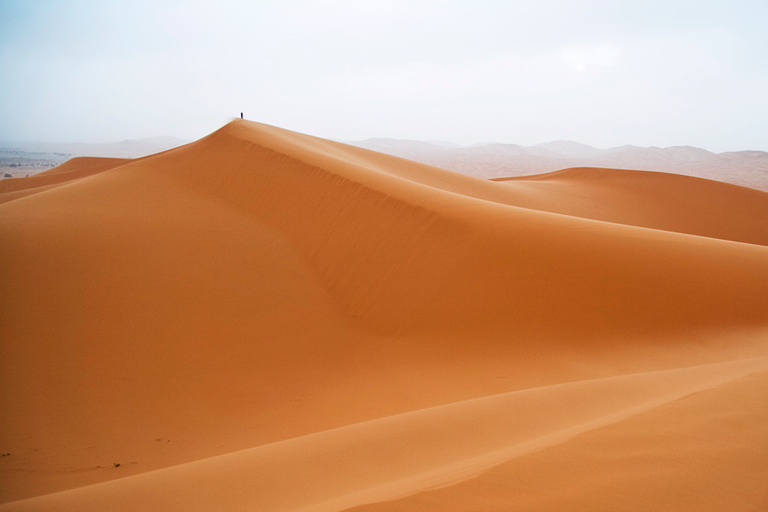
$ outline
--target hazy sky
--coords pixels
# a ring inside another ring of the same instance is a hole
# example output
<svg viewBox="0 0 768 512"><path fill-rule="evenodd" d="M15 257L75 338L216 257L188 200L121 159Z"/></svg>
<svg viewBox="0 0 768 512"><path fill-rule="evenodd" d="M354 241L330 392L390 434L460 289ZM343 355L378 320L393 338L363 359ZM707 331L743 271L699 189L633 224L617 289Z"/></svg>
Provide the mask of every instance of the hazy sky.
<svg viewBox="0 0 768 512"><path fill-rule="evenodd" d="M649 0L633 1L545 0L507 1L352 1L157 1L0 0L0 140L103 142L170 134L191 139L206 135L243 111L247 118L319 136L347 140L381 137L447 140L462 143L493 141L532 144L559 139L574 140L600 147L623 145L693 145L716 151L768 148L768 1Z"/></svg>

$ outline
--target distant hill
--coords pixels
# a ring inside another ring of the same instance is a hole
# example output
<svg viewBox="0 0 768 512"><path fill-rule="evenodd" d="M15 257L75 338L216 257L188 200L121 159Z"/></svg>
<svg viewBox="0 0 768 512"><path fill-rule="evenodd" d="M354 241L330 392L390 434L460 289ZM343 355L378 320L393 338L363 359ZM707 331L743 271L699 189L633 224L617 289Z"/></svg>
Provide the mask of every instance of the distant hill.
<svg viewBox="0 0 768 512"><path fill-rule="evenodd" d="M539 174L574 167L601 167L668 172L726 182L761 190L768 191L768 153L761 151L742 151L717 154L703 149L690 146L675 146L663 148L627 145L603 150L573 141L556 141L529 146L486 142L469 146L459 146L445 142L392 139L388 138L348 142L356 146L405 158L478 177L487 178L512 177Z"/></svg>
<svg viewBox="0 0 768 512"><path fill-rule="evenodd" d="M83 156L129 158L137 158L153 154L186 144L188 141L170 136L159 136L109 143L68 143L64 144L46 143L26 143L0 142L0 176L7 174L11 177L19 177L34 174L59 165L72 158Z"/></svg>

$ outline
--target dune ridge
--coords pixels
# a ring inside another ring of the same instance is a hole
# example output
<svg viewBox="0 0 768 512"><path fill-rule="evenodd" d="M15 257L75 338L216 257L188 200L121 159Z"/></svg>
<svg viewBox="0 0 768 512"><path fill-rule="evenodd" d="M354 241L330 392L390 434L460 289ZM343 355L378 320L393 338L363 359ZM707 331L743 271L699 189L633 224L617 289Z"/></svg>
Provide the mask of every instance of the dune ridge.
<svg viewBox="0 0 768 512"><path fill-rule="evenodd" d="M529 389L421 410L314 434L124 479L12 504L7 510L73 510L108 507L124 510L151 507L160 500L167 501L166 510L209 510L223 507L229 510L250 510L254 503L272 510L340 511L355 505L394 499L462 481L511 459L561 443L581 433L609 425L707 389L723 385L749 375L768 371L768 358L757 359L593 380ZM581 407L566 417L555 414L562 404L579 400ZM209 489L206 481L225 478L229 483L226 489ZM365 463L371 458L379 462L374 468ZM314 475L312 486L306 484L307 475ZM304 492L296 494L292 490L304 487Z"/></svg>
<svg viewBox="0 0 768 512"><path fill-rule="evenodd" d="M367 504L347 509L356 511L421 510L541 510L674 510L678 511L719 510L755 511L764 509L768 501L764 475L768 469L767 444L763 426L768 412L768 376L761 372L676 400L610 425L586 432L569 440L500 464L473 478L447 486L426 490L398 499Z"/></svg>
<svg viewBox="0 0 768 512"><path fill-rule="evenodd" d="M563 440L669 406L692 393L716 390L764 370L768 347L768 221L768 194L740 187L659 173L581 169L517 180L489 181L253 122L237 120L195 143L137 160L82 159L40 175L40 184L23 189L14 178L0 183L0 234L2 357L0 361L0 453L0 500L8 509L41 508L96 510L110 497L130 493L125 506L171 510L181 502L191 511L238 507L266 510L333 510L427 493L425 486L452 484L490 466L507 473L531 442L542 455L552 450L538 438ZM697 414L722 409L759 435L766 432L716 399L703 401ZM507 431L516 410L531 417L531 432ZM756 483L766 468L751 463L734 469ZM291 487L285 492L258 494L257 487L272 483ZM661 431L677 416L671 412L650 424ZM464 435L443 437L448 423ZM320 460L332 461L338 471L321 470ZM586 484L601 474L595 469L581 476ZM712 447L705 443L696 452L708 457Z"/></svg>

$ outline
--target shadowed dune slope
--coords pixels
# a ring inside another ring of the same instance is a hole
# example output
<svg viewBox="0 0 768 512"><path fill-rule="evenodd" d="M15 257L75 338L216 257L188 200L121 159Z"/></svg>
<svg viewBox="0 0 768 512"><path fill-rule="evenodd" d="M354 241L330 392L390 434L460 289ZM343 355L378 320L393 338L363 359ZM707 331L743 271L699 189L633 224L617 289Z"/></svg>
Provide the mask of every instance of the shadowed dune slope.
<svg viewBox="0 0 768 512"><path fill-rule="evenodd" d="M98 510L111 500L127 510L335 510L414 497L402 510L443 509L458 491L466 504L496 502L502 507L524 506L537 496L505 493L502 483L531 466L534 474L555 450L576 465L585 438L607 450L627 435L631 449L650 449L636 475L631 472L633 452L616 454L617 477L627 486L647 484L644 469L657 460L674 475L745 451L738 441L717 452L718 439L746 431L745 444L768 435L762 416L739 413L720 392L751 378L763 387L768 353L768 194L718 183L647 172L578 169L522 180L493 182L253 122L237 120L195 143L138 160L77 159L38 177L50 180L0 203L0 331L0 453L0 510ZM690 433L707 428L711 415L726 417L711 440L690 445L689 462L663 450L669 440L632 435L639 420L663 432L691 407ZM578 489L611 484L602 467L591 458L553 509L568 510L569 499L584 500ZM732 461L745 482L738 495L758 497L767 472L764 463ZM691 405L680 401L693 393L704 397ZM690 477L693 486L709 485L707 478ZM749 388L739 403L751 405ZM0 189L0 196L24 191Z"/></svg>

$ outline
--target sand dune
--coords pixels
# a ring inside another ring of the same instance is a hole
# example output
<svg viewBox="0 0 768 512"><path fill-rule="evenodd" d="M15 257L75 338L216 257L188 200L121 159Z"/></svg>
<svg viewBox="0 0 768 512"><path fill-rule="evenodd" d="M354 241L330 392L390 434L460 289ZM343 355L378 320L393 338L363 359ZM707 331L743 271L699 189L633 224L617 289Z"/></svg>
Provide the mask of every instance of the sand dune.
<svg viewBox="0 0 768 512"><path fill-rule="evenodd" d="M530 177L496 179L507 184L517 193L518 205L534 209L617 223L763 245L768 245L768 210L763 192L713 181L666 173L612 169L576 168Z"/></svg>
<svg viewBox="0 0 768 512"><path fill-rule="evenodd" d="M167 502L166 510L250 510L254 505L271 510L341 510L363 503L386 501L481 477L490 468L506 464L519 457L567 442L580 434L632 419L636 415L660 408L690 394L715 388L768 368L767 359L750 360L549 386L486 397L389 417L327 431L102 484L17 503L15 509L79 510L83 507L128 510L151 508L158 502ZM210 489L205 483L225 479L226 488ZM580 406L563 412L562 404L577 401Z"/></svg>
<svg viewBox="0 0 768 512"><path fill-rule="evenodd" d="M765 502L768 478L765 388L768 369L768 193L671 174L584 168L517 180L489 181L261 124L237 120L196 143L140 159L78 159L34 177L0 181L0 255L2 351L0 362L0 453L0 510L344 510L355 507L401 510L633 510L632 497L646 492L655 510L751 510Z"/></svg>
<svg viewBox="0 0 768 512"><path fill-rule="evenodd" d="M70 160L61 165L54 168L23 179L5 180L0 187L0 203L45 191L110 169L128 163L130 159L87 157L79 157Z"/></svg>

